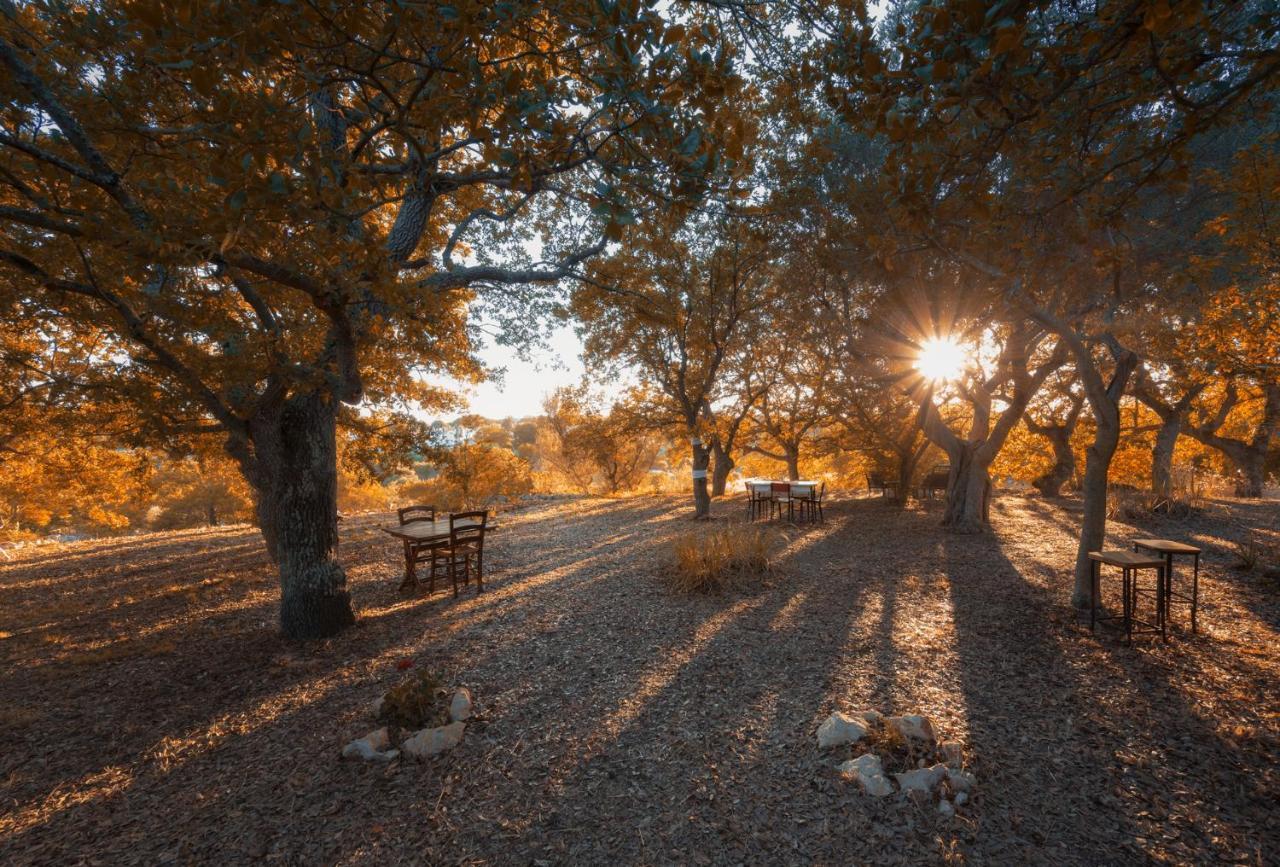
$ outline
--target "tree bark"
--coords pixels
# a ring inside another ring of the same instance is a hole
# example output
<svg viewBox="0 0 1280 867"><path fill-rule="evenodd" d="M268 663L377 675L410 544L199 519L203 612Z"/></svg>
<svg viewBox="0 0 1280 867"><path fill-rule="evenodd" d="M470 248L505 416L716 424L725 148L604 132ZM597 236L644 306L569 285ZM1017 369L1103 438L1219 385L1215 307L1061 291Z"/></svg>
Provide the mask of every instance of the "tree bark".
<svg viewBox="0 0 1280 867"><path fill-rule="evenodd" d="M1054 462L1050 469L1034 480L1032 484L1044 497L1051 498L1061 497L1061 487L1076 476L1076 464L1075 453L1071 446L1071 438L1074 432L1083 400L1082 395L1073 405L1065 420L1059 424L1052 423L1041 425L1029 417L1024 421L1030 431L1049 440L1054 454Z"/></svg>
<svg viewBox="0 0 1280 867"><path fill-rule="evenodd" d="M270 411L260 413L249 423L253 447L253 470L250 479L256 489L259 524L270 555L278 567L281 586L280 624L285 635L296 640L329 637L354 622L345 575L334 556L337 540L336 401L331 395L307 391L280 400Z"/></svg>
<svg viewBox="0 0 1280 867"><path fill-rule="evenodd" d="M709 517L711 500L708 482L708 468L710 463L711 449L700 439L695 436L691 440L692 460L692 477L696 519Z"/></svg>
<svg viewBox="0 0 1280 867"><path fill-rule="evenodd" d="M1265 400L1262 418L1251 439L1245 440L1222 436L1218 431L1225 422L1229 411L1236 402L1236 392L1232 389L1226 403L1220 408L1217 420L1207 425L1188 425L1187 433L1202 443L1220 451L1235 464L1242 477L1236 487L1236 496L1251 498L1262 497L1265 483L1265 464L1271 442L1280 427L1280 383L1266 383L1263 387Z"/></svg>
<svg viewBox="0 0 1280 867"><path fill-rule="evenodd" d="M712 447L713 466L711 496L718 497L725 495L727 479L735 464L732 458L717 440L713 442Z"/></svg>
<svg viewBox="0 0 1280 867"><path fill-rule="evenodd" d="M799 468L799 446L786 445L784 448L788 477L792 481L796 481L801 478Z"/></svg>
<svg viewBox="0 0 1280 867"><path fill-rule="evenodd" d="M1178 413L1164 418L1156 436L1152 451L1152 491L1159 498L1167 500L1173 495L1172 465L1176 443L1182 428L1182 415Z"/></svg>
<svg viewBox="0 0 1280 867"><path fill-rule="evenodd" d="M1086 391L1096 423L1094 439L1086 454L1086 467L1082 486L1083 502L1082 526L1075 567L1072 603L1078 608L1089 607L1092 597L1091 562L1087 554L1102 549L1105 538L1109 466L1118 445L1120 432L1120 402L1129 379L1138 363L1137 355L1113 342L1110 349L1116 365L1111 381L1103 389L1093 360L1083 346L1077 356L1078 367L1090 366L1090 374L1082 374L1086 383Z"/></svg>
<svg viewBox="0 0 1280 867"><path fill-rule="evenodd" d="M984 530L989 510L987 501L989 496L990 486L988 473L990 460L984 458L977 444L961 441L959 449L949 449L950 473L948 482L947 503L942 523L944 527L959 533L979 533Z"/></svg>
<svg viewBox="0 0 1280 867"><path fill-rule="evenodd" d="M1032 482L1043 497L1054 498L1060 497L1062 487L1076 475L1076 458L1070 444L1071 431L1058 426L1053 426L1046 429L1045 436L1050 442L1054 452L1054 462L1051 468Z"/></svg>

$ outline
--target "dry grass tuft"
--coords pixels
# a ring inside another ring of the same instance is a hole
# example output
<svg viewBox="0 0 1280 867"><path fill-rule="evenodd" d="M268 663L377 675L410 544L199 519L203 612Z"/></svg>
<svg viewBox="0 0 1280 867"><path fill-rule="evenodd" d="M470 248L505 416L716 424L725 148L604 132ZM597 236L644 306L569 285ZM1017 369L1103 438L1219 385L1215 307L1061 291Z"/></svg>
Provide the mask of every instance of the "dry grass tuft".
<svg viewBox="0 0 1280 867"><path fill-rule="evenodd" d="M772 570L772 558L776 540L774 532L755 526L732 524L685 533L673 541L674 564L667 576L668 584L680 594L715 593L758 586Z"/></svg>

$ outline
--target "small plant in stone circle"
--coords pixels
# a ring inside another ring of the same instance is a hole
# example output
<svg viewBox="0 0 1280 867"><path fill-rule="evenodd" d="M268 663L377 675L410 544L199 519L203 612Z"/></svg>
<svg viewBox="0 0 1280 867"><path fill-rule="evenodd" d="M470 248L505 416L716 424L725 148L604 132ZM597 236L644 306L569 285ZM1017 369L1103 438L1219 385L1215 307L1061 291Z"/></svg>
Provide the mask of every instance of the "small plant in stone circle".
<svg viewBox="0 0 1280 867"><path fill-rule="evenodd" d="M445 725L449 722L449 700L448 693L434 674L425 670L411 674L385 694L380 705L379 721L405 729L419 729L424 727Z"/></svg>
<svg viewBox="0 0 1280 867"><path fill-rule="evenodd" d="M383 726L347 744L342 751L342 758L389 762L403 754L416 759L426 759L452 749L461 743L467 722L473 715L473 698L467 687L445 688L434 674L428 671L417 671L407 676L374 702L373 715ZM391 749L392 742L400 743L399 749Z"/></svg>
<svg viewBox="0 0 1280 867"><path fill-rule="evenodd" d="M838 763L836 769L842 778L856 784L869 796L882 798L899 792L917 803L937 803L938 812L945 817L953 816L957 808L967 804L977 780L964 767L963 747L956 741L937 741L931 720L921 715L885 716L876 711L864 711L853 715L836 712L823 722L817 731L818 748L835 752Z"/></svg>

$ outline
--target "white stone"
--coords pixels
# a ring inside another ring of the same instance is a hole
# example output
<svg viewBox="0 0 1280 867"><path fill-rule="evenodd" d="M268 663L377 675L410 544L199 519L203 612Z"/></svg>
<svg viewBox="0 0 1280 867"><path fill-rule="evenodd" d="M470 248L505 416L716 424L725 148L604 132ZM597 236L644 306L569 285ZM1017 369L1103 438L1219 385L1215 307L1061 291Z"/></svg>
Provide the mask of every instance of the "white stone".
<svg viewBox="0 0 1280 867"><path fill-rule="evenodd" d="M907 792L917 791L927 793L932 792L940 783L946 774L947 770L946 765L938 764L928 768L918 769L894 775L902 791Z"/></svg>
<svg viewBox="0 0 1280 867"><path fill-rule="evenodd" d="M954 806L950 802L943 798L939 803L938 808L938 812L945 817L949 817L954 816L955 812Z"/></svg>
<svg viewBox="0 0 1280 867"><path fill-rule="evenodd" d="M451 722L460 722L468 720L471 716L473 711L473 700L470 692L466 687L461 687L454 693L450 705L449 713Z"/></svg>
<svg viewBox="0 0 1280 867"><path fill-rule="evenodd" d="M866 794L876 797L883 797L893 793L893 784L883 775L883 768L879 757L871 753L867 753L855 759L847 761L838 766L838 770L843 774L852 778L859 783Z"/></svg>
<svg viewBox="0 0 1280 867"><path fill-rule="evenodd" d="M905 715L888 718L888 723L900 733L904 739L931 744L935 739L934 732L931 722L927 717L919 715Z"/></svg>
<svg viewBox="0 0 1280 867"><path fill-rule="evenodd" d="M953 790L960 792L966 792L973 788L976 784L976 779L971 773L953 768L947 768L947 778Z"/></svg>
<svg viewBox="0 0 1280 867"><path fill-rule="evenodd" d="M962 806L968 802L969 796L967 792L962 790L955 795L954 801L956 806Z"/></svg>
<svg viewBox="0 0 1280 867"><path fill-rule="evenodd" d="M347 744L342 751L343 758L351 759L355 758L374 761L389 761L398 755L398 751L384 752L390 743L388 732L386 728L381 728L369 733L364 737L353 741Z"/></svg>
<svg viewBox="0 0 1280 867"><path fill-rule="evenodd" d="M860 712L855 715L863 718L869 725L873 725L882 721L884 717L880 712L873 710L866 710Z"/></svg>
<svg viewBox="0 0 1280 867"><path fill-rule="evenodd" d="M856 743L867 735L867 727L864 722L839 712L835 712L822 723L817 732L817 739L819 748L825 749L838 746Z"/></svg>
<svg viewBox="0 0 1280 867"><path fill-rule="evenodd" d="M407 755L420 759L425 759L455 747L461 742L466 723L458 721L440 727L420 730L402 743L401 748Z"/></svg>

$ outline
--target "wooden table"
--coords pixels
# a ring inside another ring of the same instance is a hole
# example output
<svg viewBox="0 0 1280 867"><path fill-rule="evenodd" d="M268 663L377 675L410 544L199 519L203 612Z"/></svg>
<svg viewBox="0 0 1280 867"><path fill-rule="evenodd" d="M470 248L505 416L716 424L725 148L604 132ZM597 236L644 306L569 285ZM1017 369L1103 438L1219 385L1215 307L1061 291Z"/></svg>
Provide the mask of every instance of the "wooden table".
<svg viewBox="0 0 1280 867"><path fill-rule="evenodd" d="M379 527L382 531L402 541L404 546L405 566L405 577L398 589L416 586L415 553L420 549L440 545L449 541L451 529L449 518L432 521L413 521L407 524L388 527ZM468 519L457 523L458 528L480 526L478 521ZM494 524L486 524L486 533L495 530Z"/></svg>
<svg viewBox="0 0 1280 867"><path fill-rule="evenodd" d="M1162 616L1168 620L1170 606L1173 601L1190 606L1192 634L1197 631L1198 585L1199 559L1203 549L1187 544L1167 539L1136 539L1133 543L1136 551L1148 551L1163 557L1165 562L1164 579L1165 584L1163 598L1165 607ZM1173 559L1176 555L1191 556L1194 562L1192 588L1190 596L1184 593L1173 593L1172 585Z"/></svg>
<svg viewBox="0 0 1280 867"><path fill-rule="evenodd" d="M1096 623L1117 619L1121 619L1126 638L1131 642L1135 624L1142 627L1144 632L1160 633L1162 639L1166 637L1164 617L1165 560L1159 557L1121 550L1088 552L1091 563L1091 588L1090 627L1092 632ZM1100 597L1100 567L1104 564L1119 567L1122 571L1122 615L1096 616ZM1151 623L1134 617L1138 589L1136 585L1136 574L1140 569L1155 569L1157 573L1156 592L1156 623Z"/></svg>
<svg viewBox="0 0 1280 867"><path fill-rule="evenodd" d="M771 499L774 484L785 484L789 486L788 495L789 517L793 514L791 507L790 487L809 488L807 496L811 497L821 483L817 481L805 480L774 480L753 478L744 481L757 494L769 494Z"/></svg>

